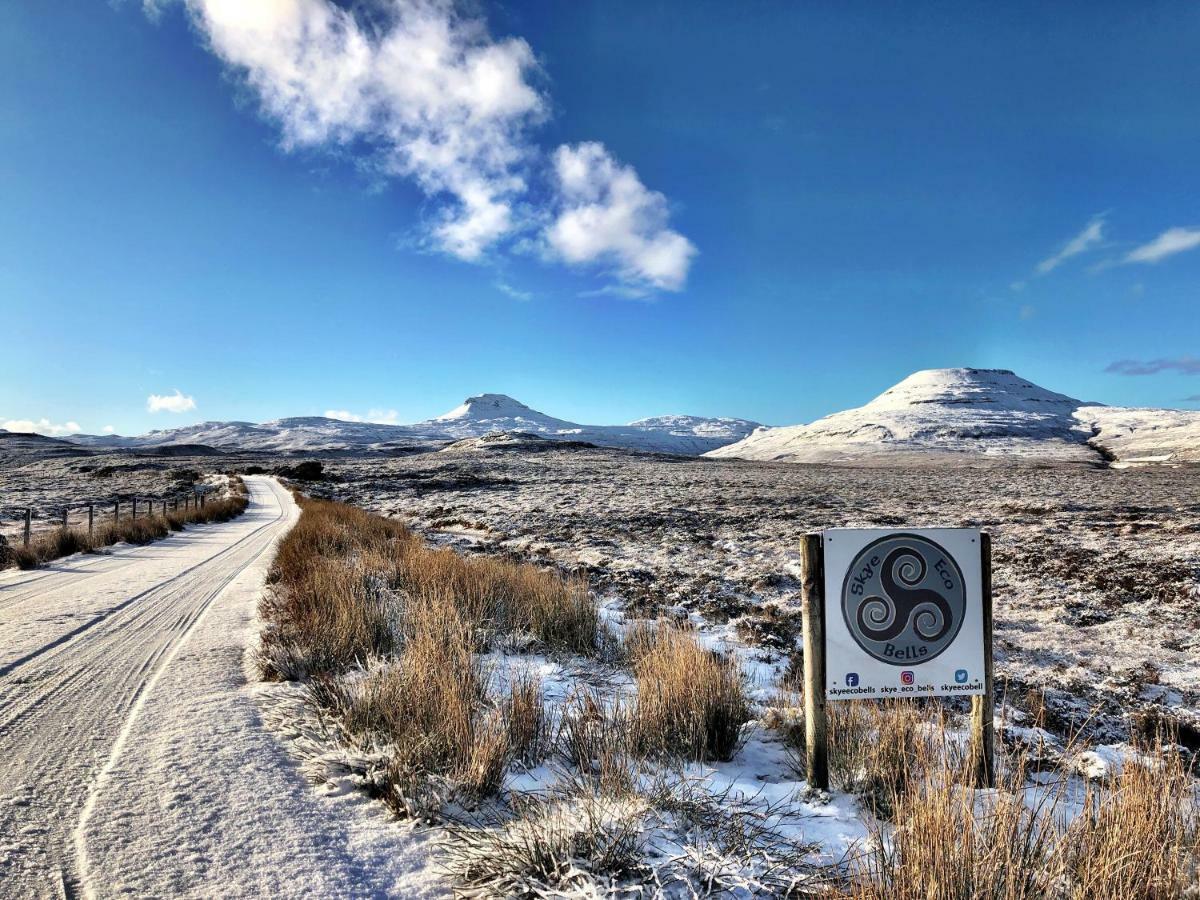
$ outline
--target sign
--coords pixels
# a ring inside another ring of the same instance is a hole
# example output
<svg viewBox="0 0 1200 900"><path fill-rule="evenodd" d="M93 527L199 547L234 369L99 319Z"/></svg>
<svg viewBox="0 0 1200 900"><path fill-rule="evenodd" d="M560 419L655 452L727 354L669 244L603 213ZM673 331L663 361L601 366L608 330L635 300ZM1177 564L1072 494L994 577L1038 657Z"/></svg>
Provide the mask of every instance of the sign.
<svg viewBox="0 0 1200 900"><path fill-rule="evenodd" d="M985 688L984 621L980 531L973 529L831 529L822 533L825 579L825 649L826 695L829 700L870 699L984 694Z"/></svg>

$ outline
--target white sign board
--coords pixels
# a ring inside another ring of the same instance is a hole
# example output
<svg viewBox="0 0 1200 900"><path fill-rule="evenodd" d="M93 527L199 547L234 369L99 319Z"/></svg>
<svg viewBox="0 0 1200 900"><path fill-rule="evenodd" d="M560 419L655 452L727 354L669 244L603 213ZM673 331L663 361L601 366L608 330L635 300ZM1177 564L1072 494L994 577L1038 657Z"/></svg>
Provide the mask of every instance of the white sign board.
<svg viewBox="0 0 1200 900"><path fill-rule="evenodd" d="M985 690L981 547L980 533L977 529L946 528L938 529L831 529L822 533L825 577L826 696L830 700L841 700L983 694Z"/></svg>

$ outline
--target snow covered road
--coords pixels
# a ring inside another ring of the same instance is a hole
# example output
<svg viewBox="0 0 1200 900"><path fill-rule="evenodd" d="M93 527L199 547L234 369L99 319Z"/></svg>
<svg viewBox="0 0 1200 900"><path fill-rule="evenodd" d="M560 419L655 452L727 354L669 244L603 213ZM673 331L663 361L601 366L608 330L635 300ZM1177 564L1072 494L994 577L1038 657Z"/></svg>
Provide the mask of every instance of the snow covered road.
<svg viewBox="0 0 1200 900"><path fill-rule="evenodd" d="M372 820L371 810L317 796L262 725L255 693L245 674L245 650L254 638L254 611L275 544L299 515L290 495L272 479L247 478L252 501L245 515L229 523L198 527L144 548L119 548L108 556L80 556L35 573L0 573L0 897L75 896L378 896L428 885L426 878L404 867L422 867L425 855L397 829Z"/></svg>

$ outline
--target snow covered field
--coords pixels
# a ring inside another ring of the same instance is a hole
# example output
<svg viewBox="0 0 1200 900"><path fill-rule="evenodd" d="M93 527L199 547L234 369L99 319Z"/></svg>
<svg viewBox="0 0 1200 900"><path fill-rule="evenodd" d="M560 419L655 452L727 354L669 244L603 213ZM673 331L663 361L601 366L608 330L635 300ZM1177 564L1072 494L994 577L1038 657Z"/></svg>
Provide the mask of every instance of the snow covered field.
<svg viewBox="0 0 1200 900"><path fill-rule="evenodd" d="M833 526L968 525L986 528L994 537L998 682L1019 714L1033 703L1060 733L1088 719L1088 730L1101 741L1125 739L1131 711L1160 707L1190 726L1200 740L1200 471L1194 468L1113 470L1079 466L954 465L870 468L688 459L581 449L532 453L501 449L441 453L383 461L332 460L327 467L339 481L313 486L315 491L405 519L437 541L488 552L509 552L586 571L609 605L631 615L686 614L704 625L715 643L737 649L754 667L764 693L791 653L799 632L798 538L805 532Z"/></svg>
<svg viewBox="0 0 1200 900"><path fill-rule="evenodd" d="M798 637L798 537L827 526L976 525L994 535L998 683L1004 693L1000 734L1006 745L1028 745L1067 770L1095 774L1122 765L1139 715L1156 710L1178 724L1189 750L1200 750L1200 469L997 464L852 467L687 458L512 439L466 442L439 452L408 456L326 457L326 479L302 488L405 519L432 541L471 553L508 554L587 573L608 623L619 632L631 620L665 615L690 618L706 645L728 651L742 664L761 718L732 762L688 765L685 773L710 797L723 796L768 819L777 833L813 849L813 863L833 864L870 838L871 823L852 794L806 795L782 732L763 724L773 713L781 679L795 663ZM0 896L53 895L61 883L84 893L201 896L215 883L224 897L278 894L300 884L307 896L439 896L449 890L440 828L412 830L359 793L354 756L322 743L297 685L258 684L244 657L259 631L253 613L271 547L294 514L288 496L251 476L255 507L236 523L188 532L147 548L66 561L40 573L0 573L0 695L6 715L0 726ZM501 682L529 669L541 678L547 702L564 703L580 684L626 692L629 675L585 660L524 653L497 653L488 659ZM514 796L543 797L557 776L551 767L512 770L504 788ZM661 861L696 852L661 822L653 840ZM220 467L289 465L294 457L248 454L220 458ZM64 457L34 469L48 483L85 477ZM1096 749L1071 755L1064 738L1081 725ZM181 457L172 465L203 468L206 459ZM315 789L300 772L325 779Z"/></svg>

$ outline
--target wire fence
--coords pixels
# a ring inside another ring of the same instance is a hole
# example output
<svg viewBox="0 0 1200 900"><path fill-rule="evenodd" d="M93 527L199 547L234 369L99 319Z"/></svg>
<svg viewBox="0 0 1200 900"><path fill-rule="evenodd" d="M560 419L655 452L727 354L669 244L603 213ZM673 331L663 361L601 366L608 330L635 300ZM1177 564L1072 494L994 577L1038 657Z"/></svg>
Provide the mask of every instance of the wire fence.
<svg viewBox="0 0 1200 900"><path fill-rule="evenodd" d="M199 485L187 491L152 497L133 495L115 495L109 500L67 504L48 503L38 507L8 508L0 522L0 537L6 538L10 543L28 546L37 534L59 528L74 528L85 529L90 533L105 523L117 523L145 517L164 516L171 512L203 508L209 496L220 491L214 485Z"/></svg>

